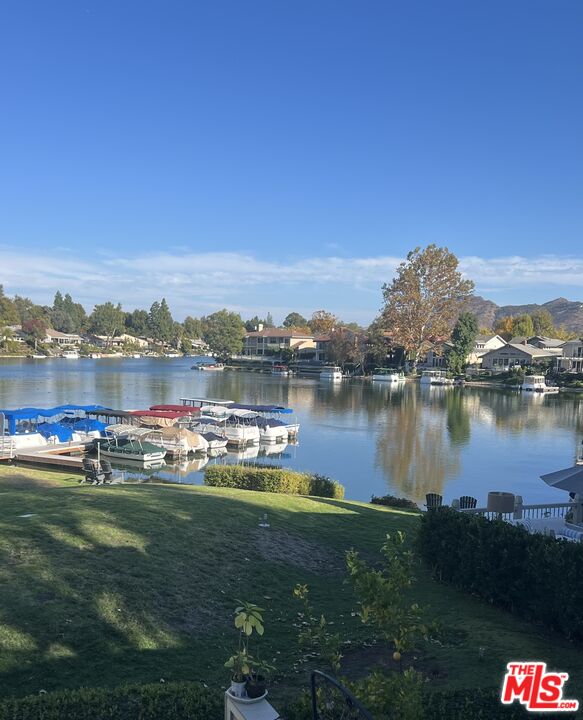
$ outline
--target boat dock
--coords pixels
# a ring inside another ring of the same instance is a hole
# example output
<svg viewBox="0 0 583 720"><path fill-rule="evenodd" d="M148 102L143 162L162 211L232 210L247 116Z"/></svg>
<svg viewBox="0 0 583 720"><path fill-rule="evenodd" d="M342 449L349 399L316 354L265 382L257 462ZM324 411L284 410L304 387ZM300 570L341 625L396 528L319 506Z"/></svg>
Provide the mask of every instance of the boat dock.
<svg viewBox="0 0 583 720"><path fill-rule="evenodd" d="M82 463L84 455L88 447L88 443L66 443L47 447L29 448L19 450L13 449L2 452L0 447L0 460L13 460L17 462L34 465L51 466L57 469L64 469L82 471L83 467Z"/></svg>

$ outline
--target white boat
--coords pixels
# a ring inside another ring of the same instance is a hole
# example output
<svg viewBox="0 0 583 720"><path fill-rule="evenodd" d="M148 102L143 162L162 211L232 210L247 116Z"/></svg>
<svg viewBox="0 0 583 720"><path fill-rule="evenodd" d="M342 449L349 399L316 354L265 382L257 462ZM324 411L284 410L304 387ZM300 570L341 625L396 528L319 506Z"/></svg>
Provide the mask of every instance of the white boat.
<svg viewBox="0 0 583 720"><path fill-rule="evenodd" d="M179 353L175 352L169 352L164 354L164 357L169 358L179 358L183 356Z"/></svg>
<svg viewBox="0 0 583 720"><path fill-rule="evenodd" d="M67 359L71 359L75 360L80 358L79 354L77 350L64 350L61 355L62 358Z"/></svg>
<svg viewBox="0 0 583 720"><path fill-rule="evenodd" d="M290 372L288 366L278 364L274 364L271 371L271 374L277 376L289 376Z"/></svg>
<svg viewBox="0 0 583 720"><path fill-rule="evenodd" d="M134 353L130 356L135 359L140 359L142 357L140 353Z"/></svg>
<svg viewBox="0 0 583 720"><path fill-rule="evenodd" d="M255 444L259 444L260 440L260 431L257 425L257 420L258 414L255 412L236 409L234 410L216 405L209 405L201 407L201 414L215 418L215 426L207 425L207 431L215 432L226 436L229 444L242 445Z"/></svg>
<svg viewBox="0 0 583 720"><path fill-rule="evenodd" d="M342 380L342 372L340 367L334 366L325 366L320 373L320 379L324 380L337 381Z"/></svg>
<svg viewBox="0 0 583 720"><path fill-rule="evenodd" d="M46 355L38 354L33 354L32 357L34 359L46 359L47 356Z"/></svg>
<svg viewBox="0 0 583 720"><path fill-rule="evenodd" d="M394 383L405 382L405 378L404 373L388 368L376 368L372 376L373 381L390 383Z"/></svg>
<svg viewBox="0 0 583 720"><path fill-rule="evenodd" d="M520 388L523 392L529 392L551 394L555 394L559 392L559 387L551 387L546 384L546 380L544 375L526 375Z"/></svg>
<svg viewBox="0 0 583 720"><path fill-rule="evenodd" d="M101 358L101 354L97 353L90 353L89 357L92 359L99 359Z"/></svg>
<svg viewBox="0 0 583 720"><path fill-rule="evenodd" d="M453 378L448 378L445 370L426 370L422 372L420 383L421 385L448 386L453 386L454 382Z"/></svg>

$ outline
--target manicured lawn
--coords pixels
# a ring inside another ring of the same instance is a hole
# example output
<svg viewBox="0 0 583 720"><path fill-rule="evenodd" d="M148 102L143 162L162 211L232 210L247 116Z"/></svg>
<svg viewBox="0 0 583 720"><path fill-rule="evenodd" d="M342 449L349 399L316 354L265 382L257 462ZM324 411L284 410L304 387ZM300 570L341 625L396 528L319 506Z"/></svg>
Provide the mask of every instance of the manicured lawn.
<svg viewBox="0 0 583 720"><path fill-rule="evenodd" d="M284 684L304 683L304 675L290 670L297 654L296 614L299 608L290 591L297 582L309 584L313 605L335 623L336 629L356 646L371 633L350 614L356 608L350 587L344 583L343 552L353 546L375 560L386 533L400 528L413 535L418 520L414 515L360 503L275 495L214 488L151 485L102 487L78 486L75 476L0 466L0 695L22 695L56 688L186 679L200 680L213 687L224 687L228 678L223 666L236 641L230 618L237 597L264 606L266 630L261 653L288 676ZM572 673L568 695L575 698L583 689L576 681L583 653L563 640L435 582L421 568L414 598L429 608L430 617L442 624L440 634L422 650L422 668L436 677L431 682L437 688L499 686L506 662L513 659L544 659L551 667ZM360 665L358 651L346 653L351 672ZM267 512L270 530L258 529L259 518Z"/></svg>

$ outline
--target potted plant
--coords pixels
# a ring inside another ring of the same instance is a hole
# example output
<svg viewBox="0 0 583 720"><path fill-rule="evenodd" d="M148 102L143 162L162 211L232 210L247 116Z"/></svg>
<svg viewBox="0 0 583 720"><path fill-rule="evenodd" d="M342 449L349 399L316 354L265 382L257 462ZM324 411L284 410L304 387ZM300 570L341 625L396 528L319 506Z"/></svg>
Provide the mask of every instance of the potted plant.
<svg viewBox="0 0 583 720"><path fill-rule="evenodd" d="M275 668L275 667L263 661L257 660L252 663L252 666L246 682L246 693L249 698L259 698L266 694L266 678Z"/></svg>
<svg viewBox="0 0 583 720"><path fill-rule="evenodd" d="M240 650L230 657L225 664L225 667L231 670L231 680L230 691L233 696L238 697L245 697L246 681L251 672L251 667L252 659L247 655L246 650Z"/></svg>
<svg viewBox="0 0 583 720"><path fill-rule="evenodd" d="M252 674L253 668L257 665L249 653L249 639L254 632L262 636L264 631L262 614L263 609L251 603L239 601L240 605L235 610L234 626L239 632L239 640L238 651L226 661L225 667L231 670L231 682L230 693L235 697L245 697L246 693L246 684L248 679ZM260 693L257 697L264 693Z"/></svg>

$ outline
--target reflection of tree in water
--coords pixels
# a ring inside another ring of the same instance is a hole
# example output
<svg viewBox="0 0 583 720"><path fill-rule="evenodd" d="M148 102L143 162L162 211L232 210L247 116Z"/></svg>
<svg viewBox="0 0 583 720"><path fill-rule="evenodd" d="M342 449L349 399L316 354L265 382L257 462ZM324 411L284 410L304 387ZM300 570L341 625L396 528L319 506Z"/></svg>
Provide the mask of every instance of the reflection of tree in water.
<svg viewBox="0 0 583 720"><path fill-rule="evenodd" d="M428 491L442 493L446 480L459 473L459 447L449 436L443 419L443 406L447 401L447 395L435 395L435 404L430 397L428 402L423 402L415 387L407 387L400 403L391 407L377 439L376 448L377 463L384 471L390 484L398 494L411 498L418 502L423 502ZM463 431L455 429L456 434Z"/></svg>
<svg viewBox="0 0 583 720"><path fill-rule="evenodd" d="M447 422L447 428L451 442L455 445L464 445L468 443L470 439L471 430L470 425L470 416L466 406L466 399L460 391L447 391L446 400Z"/></svg>

